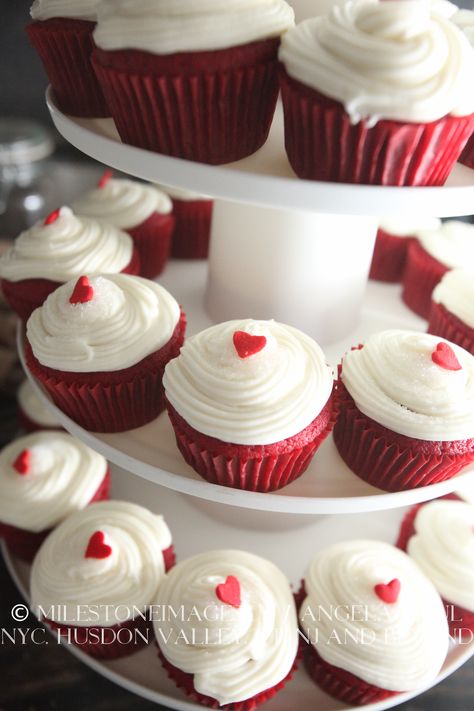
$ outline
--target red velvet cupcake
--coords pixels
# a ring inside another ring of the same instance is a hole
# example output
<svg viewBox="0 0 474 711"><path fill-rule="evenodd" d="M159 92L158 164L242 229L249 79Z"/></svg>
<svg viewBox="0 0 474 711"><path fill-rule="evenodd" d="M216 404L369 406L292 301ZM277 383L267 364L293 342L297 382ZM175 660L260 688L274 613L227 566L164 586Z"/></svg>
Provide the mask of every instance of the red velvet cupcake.
<svg viewBox="0 0 474 711"><path fill-rule="evenodd" d="M173 232L171 253L173 258L184 259L206 259L208 255L213 207L213 200L186 190L163 186L163 190L170 196L173 206L173 213L175 220L175 227Z"/></svg>
<svg viewBox="0 0 474 711"><path fill-rule="evenodd" d="M354 473L372 485L388 491L397 491L429 485L450 478L474 460L474 357L461 348L431 335L407 331L390 330L378 333L370 337L363 346L348 353L343 359L338 394L340 414L334 429L334 441L341 456Z"/></svg>
<svg viewBox="0 0 474 711"><path fill-rule="evenodd" d="M157 602L159 609L181 611L178 616L162 615L154 621L154 631L161 661L170 678L192 699L211 708L224 708L230 711L252 711L261 703L274 696L291 677L298 663L298 636L295 606L289 584L284 575L270 562L247 552L235 550L223 550L206 552L179 563L166 577L158 591Z"/></svg>
<svg viewBox="0 0 474 711"><path fill-rule="evenodd" d="M37 378L60 409L84 428L92 431L115 432L138 427L157 417L164 408L162 378L165 364L177 355L184 339L185 317L176 301L164 288L149 280L129 275L106 275L95 277L84 277L67 283L50 295L43 306L32 314L27 324L26 361L31 372Z"/></svg>
<svg viewBox="0 0 474 711"><path fill-rule="evenodd" d="M451 16L450 20L456 24L464 33L474 48L474 11L466 9L460 9ZM474 168L474 133L469 140L459 159L460 162L470 168Z"/></svg>
<svg viewBox="0 0 474 711"><path fill-rule="evenodd" d="M4 448L0 454L0 535L5 541L10 551L27 562L31 562L43 541L55 526L72 513L82 509L93 502L108 498L110 476L106 459L66 433L41 431L19 438Z"/></svg>
<svg viewBox="0 0 474 711"><path fill-rule="evenodd" d="M69 516L45 541L35 559L31 573L31 605L38 617L54 630L59 640L76 646L92 656L103 659L119 658L134 652L146 645L151 637L149 619L149 608L155 601L157 592L166 572L175 562L170 532L163 518L134 503L117 501L93 504L88 509Z"/></svg>
<svg viewBox="0 0 474 711"><path fill-rule="evenodd" d="M221 323L186 340L179 357L167 364L163 381L169 415L175 432L177 444L186 461L204 478L213 483L255 491L271 491L283 487L304 473L317 449L332 429L336 416L333 395L333 375L319 346L310 338L296 329L271 321L254 321L249 319Z"/></svg>
<svg viewBox="0 0 474 711"><path fill-rule="evenodd" d="M123 142L165 154L211 164L220 164L238 160L256 151L266 140L272 119L278 92L277 55L280 35L293 24L293 11L284 0L257 0L253 3L213 3L202 6L193 2L180 2L179 7L150 0L135 0L133 4L110 2L102 6L94 36L97 47L93 55L93 64Z"/></svg>
<svg viewBox="0 0 474 711"><path fill-rule="evenodd" d="M306 641L305 662L307 671L321 689L346 704L361 705L379 702L400 692L420 690L434 682L448 652L448 629L441 599L431 583L404 553L385 543L372 540L353 540L335 544L319 552L308 567L303 587L306 596L299 610L300 629Z"/></svg>
<svg viewBox="0 0 474 711"><path fill-rule="evenodd" d="M136 181L112 178L112 171L107 170L95 188L73 203L73 208L77 214L109 223L126 232L132 237L140 258L141 276L152 279L158 276L163 270L169 257L175 221L172 211L173 206L169 197L154 186Z"/></svg>
<svg viewBox="0 0 474 711"><path fill-rule="evenodd" d="M279 54L282 63L281 84L285 121L285 146L290 163L298 177L312 180L385 185L443 185L474 129L474 98L471 90L472 50L464 34L437 11L435 4L374 2L356 1L342 5L336 4L327 15L307 20L285 34ZM454 50L449 53L444 52L447 44Z"/></svg>
<svg viewBox="0 0 474 711"><path fill-rule="evenodd" d="M450 635L456 641L473 641L474 634L474 506L455 497L451 497L417 505L408 512L402 523L397 544L402 550L406 551L433 584L443 599L448 620Z"/></svg>
<svg viewBox="0 0 474 711"><path fill-rule="evenodd" d="M95 46L92 34L96 24L97 12L100 0L76 0L60 3L50 0L35 0L31 8L32 22L26 28L30 41L40 58L52 87L59 108L65 113L80 117L104 117L110 115L102 90L91 65L91 55Z"/></svg>
<svg viewBox="0 0 474 711"><path fill-rule="evenodd" d="M0 282L4 297L22 320L26 321L34 310L43 304L46 298L60 285L81 274L118 273L139 274L140 261L130 236L112 226L85 218L79 218L67 207L62 207L18 236L11 248L0 257Z"/></svg>
<svg viewBox="0 0 474 711"><path fill-rule="evenodd" d="M458 269L446 273L433 292L428 327L428 332L446 339L460 346L474 355L474 272Z"/></svg>

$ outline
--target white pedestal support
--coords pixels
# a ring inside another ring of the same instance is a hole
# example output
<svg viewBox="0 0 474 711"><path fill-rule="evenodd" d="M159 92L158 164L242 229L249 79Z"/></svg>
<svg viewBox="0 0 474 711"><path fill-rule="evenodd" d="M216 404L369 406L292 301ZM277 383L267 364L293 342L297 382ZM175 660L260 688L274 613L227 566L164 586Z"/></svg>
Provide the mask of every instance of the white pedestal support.
<svg viewBox="0 0 474 711"><path fill-rule="evenodd" d="M298 327L322 344L328 344L347 335L357 321L370 265L376 233L377 218L320 214L303 211L264 208L217 200L214 210L209 261L209 273L205 301L208 312L216 322L239 318L273 319Z"/></svg>

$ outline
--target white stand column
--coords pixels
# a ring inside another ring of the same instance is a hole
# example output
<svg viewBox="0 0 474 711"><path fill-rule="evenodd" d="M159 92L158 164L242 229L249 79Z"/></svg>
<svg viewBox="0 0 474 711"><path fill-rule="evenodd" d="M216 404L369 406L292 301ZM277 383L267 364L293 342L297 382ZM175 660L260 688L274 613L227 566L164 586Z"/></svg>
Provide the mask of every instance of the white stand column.
<svg viewBox="0 0 474 711"><path fill-rule="evenodd" d="M357 321L370 265L376 233L376 217L330 215L299 211L265 208L217 200L214 210L209 261L209 273L205 301L208 312L215 322L239 318L273 319L299 328L323 344L334 342L350 332Z"/></svg>

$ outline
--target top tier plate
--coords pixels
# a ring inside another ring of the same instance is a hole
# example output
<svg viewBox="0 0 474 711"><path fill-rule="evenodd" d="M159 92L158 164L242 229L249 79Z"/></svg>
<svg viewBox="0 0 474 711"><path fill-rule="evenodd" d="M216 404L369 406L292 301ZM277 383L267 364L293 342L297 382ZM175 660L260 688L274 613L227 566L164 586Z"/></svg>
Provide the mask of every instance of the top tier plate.
<svg viewBox="0 0 474 711"><path fill-rule="evenodd" d="M66 140L86 154L105 164L128 174L152 181L186 189L219 198L262 206L306 210L323 213L356 215L425 214L446 217L472 214L474 202L474 171L457 164L444 187L399 187L355 185L299 180L288 163L284 148L282 108L278 105L268 140L256 154L234 163L216 167L166 156L121 143L112 119L79 119L66 116L55 105L52 90L48 87L46 101L54 124Z"/></svg>

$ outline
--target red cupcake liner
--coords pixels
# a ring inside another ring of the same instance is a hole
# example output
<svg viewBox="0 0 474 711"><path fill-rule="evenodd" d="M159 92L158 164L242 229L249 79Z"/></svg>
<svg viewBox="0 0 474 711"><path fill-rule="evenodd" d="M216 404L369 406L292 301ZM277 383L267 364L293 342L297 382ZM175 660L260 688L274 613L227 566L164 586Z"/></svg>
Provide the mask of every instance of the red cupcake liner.
<svg viewBox="0 0 474 711"><path fill-rule="evenodd" d="M373 256L369 274L370 279L391 283L397 283L402 281L404 271L405 267L408 248L411 238L397 236L378 228Z"/></svg>
<svg viewBox="0 0 474 711"><path fill-rule="evenodd" d="M388 120L380 120L370 129L363 120L353 126L342 104L292 79L281 66L280 79L284 112L285 146L290 163L298 177L311 180L384 185L415 185L420 186L443 185L474 129L474 114L464 117L447 116L431 123L404 123Z"/></svg>
<svg viewBox="0 0 474 711"><path fill-rule="evenodd" d="M204 52L186 52L168 55L156 55L135 50L107 52L97 48L93 54L92 61L123 142L160 153L210 164L220 164L235 161L253 153L265 142L270 128L278 93L277 58L279 39L272 38L228 49Z"/></svg>
<svg viewBox="0 0 474 711"><path fill-rule="evenodd" d="M423 318L428 319L431 305L431 298L432 292L443 276L449 269L429 254L422 246L418 240L414 239L410 243L408 247L407 258L403 281L402 299L408 307Z"/></svg>
<svg viewBox="0 0 474 711"><path fill-rule="evenodd" d="M474 329L470 327L445 308L442 304L432 301L429 316L428 333L439 336L447 340L460 346L469 352L474 356Z"/></svg>
<svg viewBox="0 0 474 711"><path fill-rule="evenodd" d="M342 459L355 474L375 487L392 492L421 487L449 479L474 460L474 439L451 441L429 441L412 438L396 433L381 425L361 412L343 384L339 382L338 387L339 407L340 411L333 433L334 442Z"/></svg>
<svg viewBox="0 0 474 711"><path fill-rule="evenodd" d="M303 474L307 468L315 452L333 428L336 418L335 398L331 395L322 411L308 427L292 437L270 445L241 445L225 442L198 432L187 423L166 400L167 409L175 433L177 445L186 462L201 476L209 482L225 486L252 491L267 492L282 488Z"/></svg>
<svg viewBox="0 0 474 711"><path fill-rule="evenodd" d="M474 168L474 133L468 141L459 159L459 162L465 165L470 168Z"/></svg>
<svg viewBox="0 0 474 711"><path fill-rule="evenodd" d="M36 279L26 279L18 281L12 281L5 279L0 279L0 285L5 299L23 322L26 322L34 310L42 305L48 296L65 282L58 282L46 279L34 278ZM120 272L125 274L140 275L140 259L137 251L134 247L130 263Z"/></svg>
<svg viewBox="0 0 474 711"><path fill-rule="evenodd" d="M63 428L59 424L55 426L45 425L35 421L28 416L22 408L18 404L17 409L17 418L19 427L24 431L28 433L39 431L48 430L48 431L63 430Z"/></svg>
<svg viewBox="0 0 474 711"><path fill-rule="evenodd" d="M44 531L34 532L0 522L0 538L3 538L10 552L19 558L26 562L31 563L44 540L53 529L48 529ZM89 503L91 503L108 499L110 487L110 472L108 467L106 473L99 487Z"/></svg>
<svg viewBox="0 0 474 711"><path fill-rule="evenodd" d="M188 201L173 199L173 212L176 219L172 242L172 257L182 259L206 259L208 255L213 206L213 200Z"/></svg>
<svg viewBox="0 0 474 711"><path fill-rule="evenodd" d="M173 214L162 214L154 212L143 222L134 228L125 230L132 238L139 255L141 267L140 273L142 277L153 279L159 275L163 270L170 254L171 246L171 241L175 220Z"/></svg>
<svg viewBox="0 0 474 711"><path fill-rule="evenodd" d="M55 18L47 20L31 22L26 28L29 39L41 60L52 87L58 107L65 113L80 117L105 117L110 115L102 90L93 70L90 59L95 46L92 34L96 23L87 21L64 18Z"/></svg>
<svg viewBox="0 0 474 711"><path fill-rule="evenodd" d="M25 344L26 362L33 376L39 380L55 404L68 416L85 429L96 432L119 432L139 427L156 418L164 409L164 392L162 381L165 366L169 360L177 356L183 342L186 323L185 315L182 311L180 319L170 340L161 348L130 368L116 371L81 373L59 371L41 365L34 355L29 342Z"/></svg>

